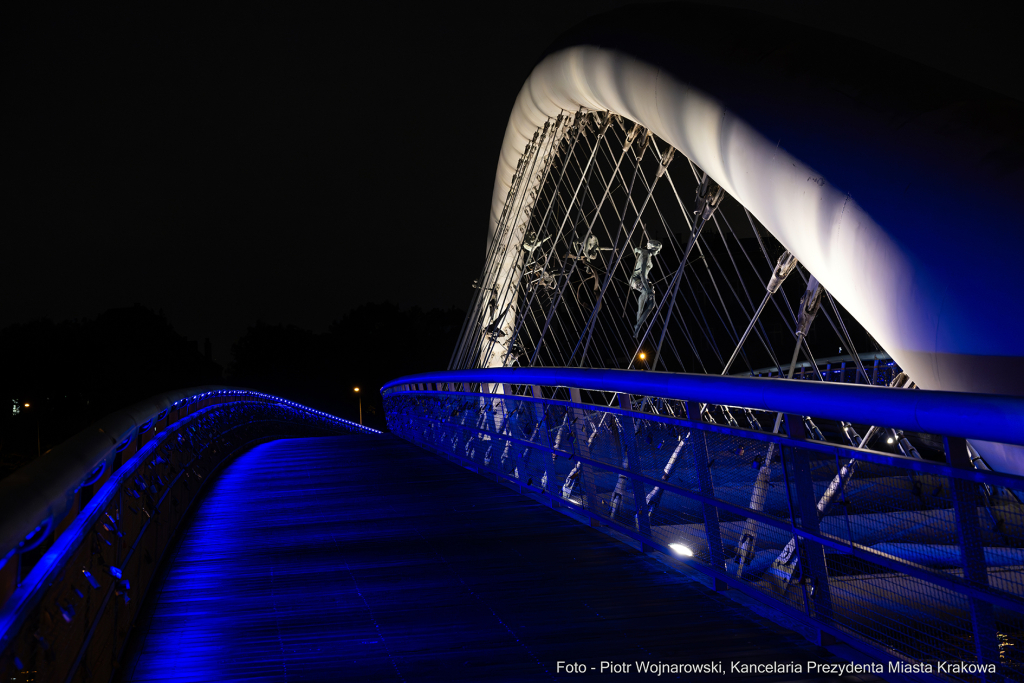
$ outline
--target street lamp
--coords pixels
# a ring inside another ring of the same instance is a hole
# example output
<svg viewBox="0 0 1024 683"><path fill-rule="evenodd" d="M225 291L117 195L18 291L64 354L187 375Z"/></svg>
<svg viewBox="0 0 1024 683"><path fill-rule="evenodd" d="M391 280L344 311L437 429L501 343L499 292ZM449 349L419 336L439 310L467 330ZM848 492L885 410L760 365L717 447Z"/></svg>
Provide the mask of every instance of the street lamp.
<svg viewBox="0 0 1024 683"><path fill-rule="evenodd" d="M363 423L361 405L361 396L359 387L355 387L354 390L359 400L359 422L361 426Z"/></svg>
<svg viewBox="0 0 1024 683"><path fill-rule="evenodd" d="M41 456L41 428L39 419L39 415L37 411L32 411L35 412L35 416L37 424L37 457ZM30 401L23 404L26 409L31 407Z"/></svg>

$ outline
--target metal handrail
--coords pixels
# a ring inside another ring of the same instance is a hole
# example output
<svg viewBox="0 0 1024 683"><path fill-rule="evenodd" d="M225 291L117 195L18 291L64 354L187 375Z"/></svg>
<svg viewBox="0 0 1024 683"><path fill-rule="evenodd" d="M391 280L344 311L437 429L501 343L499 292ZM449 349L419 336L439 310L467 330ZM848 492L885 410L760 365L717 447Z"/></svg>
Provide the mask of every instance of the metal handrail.
<svg viewBox="0 0 1024 683"><path fill-rule="evenodd" d="M849 370L856 370L853 354L841 354L836 356L816 357L814 364L807 360L798 360L795 364L796 368L806 369L817 366L820 370L831 364L850 363ZM780 366L769 366L736 372L729 373L730 376L739 377L760 376L766 374L778 374L780 370L784 376L790 367L790 363L785 363ZM861 352L857 354L861 362L876 361L892 361L891 355L882 351L874 351L870 352Z"/></svg>
<svg viewBox="0 0 1024 683"><path fill-rule="evenodd" d="M680 373L568 368L494 368L471 370L457 370L409 375L382 386L382 393L403 385L431 383L463 383L565 386L588 390L624 393L678 400L696 400L717 405L734 406L896 428L904 430L983 440L1024 446L1024 397L940 391L907 390L861 385L796 381L774 378L749 378Z"/></svg>
<svg viewBox="0 0 1024 683"><path fill-rule="evenodd" d="M39 670L39 675L51 680L72 680L81 669L97 679L109 678L140 602L125 610L113 596L141 601L175 532L214 473L242 452L270 440L357 432L380 433L287 400L250 390L214 388L177 399L167 394L107 418L63 446L66 459L88 473L60 499L43 511L47 517L0 561L3 578L0 594L0 666L6 671ZM4 520L8 537L25 531ZM44 491L55 485L44 477L35 482ZM45 496L37 496L37 506L46 503ZM52 650L59 649L62 657L54 660ZM87 469L99 457L99 468Z"/></svg>
<svg viewBox="0 0 1024 683"><path fill-rule="evenodd" d="M976 469L968 456L966 438L1020 443L1024 436L1024 398L893 389L786 380L560 368L519 368L450 371L407 376L382 387L389 427L395 435L516 489L592 526L607 527L648 549L680 559L712 579L716 590L733 587L824 634L839 638L880 660L972 659L989 671L1012 652L1024 612L1024 550L1023 477ZM807 438L801 414L943 435L945 463ZM786 412L786 433L778 434L705 421L695 402ZM643 411L645 405L658 405L657 413Z"/></svg>
<svg viewBox="0 0 1024 683"><path fill-rule="evenodd" d="M30 533L48 519L56 522L70 511L72 497L100 466L112 467L114 455L138 437L140 428L147 428L164 417L169 410L182 404L191 404L213 396L237 395L239 399L245 398L280 402L324 416L333 417L290 401L244 388L214 385L208 385L165 392L106 416L0 481L0 566ZM379 432L342 420L355 429L375 433Z"/></svg>
<svg viewBox="0 0 1024 683"><path fill-rule="evenodd" d="M610 406L581 404L555 399L537 399L527 395L510 396L520 403L527 403L541 406L586 407L598 409L604 413L641 419L651 423L660 423L698 429L710 433L738 436L755 441L803 449L827 456L850 457L880 465L898 467L921 473L1004 487L1008 489L1024 491L1024 476L999 472L988 469L958 469L939 462L921 459L864 448L858 448L834 442L792 438L783 433L773 433L740 426L735 427L707 422L698 422L681 417L641 413ZM407 391L391 391L389 395L413 394L420 395L442 395L477 400L496 398L492 393L448 391L422 391L411 389ZM504 439L531 447L535 445L504 435ZM561 455L571 455L563 449L548 447L548 451ZM460 429L473 431L483 434L487 431L464 426ZM442 417L430 420L442 425L447 421Z"/></svg>

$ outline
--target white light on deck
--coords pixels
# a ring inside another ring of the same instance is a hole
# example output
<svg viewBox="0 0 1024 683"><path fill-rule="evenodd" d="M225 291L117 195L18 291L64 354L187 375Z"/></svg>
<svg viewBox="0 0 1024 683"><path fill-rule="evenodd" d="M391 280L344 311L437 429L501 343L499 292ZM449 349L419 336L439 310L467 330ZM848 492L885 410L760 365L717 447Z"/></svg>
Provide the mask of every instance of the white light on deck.
<svg viewBox="0 0 1024 683"><path fill-rule="evenodd" d="M692 557L693 553L690 548L684 545L677 543L671 543L668 547L674 552L678 555Z"/></svg>

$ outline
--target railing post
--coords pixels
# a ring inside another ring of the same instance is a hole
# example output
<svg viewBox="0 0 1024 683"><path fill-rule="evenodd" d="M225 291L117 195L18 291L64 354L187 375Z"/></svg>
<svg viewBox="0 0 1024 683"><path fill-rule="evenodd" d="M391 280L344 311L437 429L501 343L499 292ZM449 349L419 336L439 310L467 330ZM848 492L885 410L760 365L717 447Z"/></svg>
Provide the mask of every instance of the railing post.
<svg viewBox="0 0 1024 683"><path fill-rule="evenodd" d="M703 503L703 512L706 537L709 554L709 562L712 568L718 572L725 573L725 561L721 535L718 508L710 503ZM701 494L710 499L714 498L714 486L709 464L706 435L703 429L694 429L692 448L696 473ZM687 418L692 422L702 422L700 407L697 401L686 401ZM714 576L714 590L722 591L727 589L729 584Z"/></svg>
<svg viewBox="0 0 1024 683"><path fill-rule="evenodd" d="M951 477L951 483L958 540L960 547L965 579L975 585L987 586L989 582L978 517L979 500L977 483ZM976 652L979 664L999 663L996 628L992 604L971 596L969 605ZM973 470L967 449L966 439L958 437L943 437L948 466L956 469Z"/></svg>
<svg viewBox="0 0 1024 683"><path fill-rule="evenodd" d="M546 419L546 403L533 403L533 415L536 422L536 427L534 431L535 447L531 450L539 452L545 467L550 471L547 465L548 460L551 456L550 439L548 432L548 425L545 423ZM544 399L543 388L539 385L531 385L531 393L534 398L543 401ZM517 462L521 461L521 454L517 458ZM549 476L549 484L552 477Z"/></svg>
<svg viewBox="0 0 1024 683"><path fill-rule="evenodd" d="M632 410L631 400L628 394L619 393L618 397L620 410L628 411L622 417L622 424L624 431L624 439L622 445L623 464L628 471L633 474L638 474L642 473L640 454L636 442L636 428ZM646 492L642 481L636 477L630 477L631 486L634 502L634 508L636 515L636 528L641 537L651 539L650 520L646 513ZM641 552L654 549L641 543Z"/></svg>
<svg viewBox="0 0 1024 683"><path fill-rule="evenodd" d="M557 456L554 449L558 445L558 427L548 421L551 406L546 402L542 404L535 404L539 427L537 439L544 451L541 455L543 464L543 471L545 478L543 490L550 494L557 491L561 488L561 484L556 482L557 474ZM538 385L531 385L531 391L535 398L543 399L543 388Z"/></svg>
<svg viewBox="0 0 1024 683"><path fill-rule="evenodd" d="M591 525L595 525L594 519L595 507L598 500L596 489L596 482L593 468L588 460L591 456L585 420L580 419L575 422L574 427L576 438L576 446L573 451L580 457L582 486L583 495L581 497L585 508L591 512ZM581 391L574 386L570 391L570 397L574 406L582 406ZM580 413L572 417L584 418L583 407L574 407L572 411Z"/></svg>
<svg viewBox="0 0 1024 683"><path fill-rule="evenodd" d="M782 449L784 467L788 466L793 473L801 528L817 535L820 531L817 503L807 451L787 446ZM801 545L804 551L801 562L811 582L811 587L808 593L813 600L815 619L830 625L833 615L832 606L824 548L821 544L805 538L798 540L798 549ZM785 414L786 429L790 438L802 440L807 439L802 416ZM811 606L810 599L807 603L808 614ZM805 578L802 570L801 581Z"/></svg>

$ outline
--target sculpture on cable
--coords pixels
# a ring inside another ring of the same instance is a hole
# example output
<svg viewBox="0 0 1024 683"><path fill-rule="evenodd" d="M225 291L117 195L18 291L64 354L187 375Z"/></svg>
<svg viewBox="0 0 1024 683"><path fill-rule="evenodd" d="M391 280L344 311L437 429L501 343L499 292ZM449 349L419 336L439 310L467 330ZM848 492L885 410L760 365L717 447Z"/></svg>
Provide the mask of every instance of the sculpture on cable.
<svg viewBox="0 0 1024 683"><path fill-rule="evenodd" d="M588 274L592 272L590 263L596 260L599 251L612 251L612 247L600 247L598 238L594 235L590 235L585 242L573 242L573 246L576 252L575 254L567 254L565 258L581 260Z"/></svg>
<svg viewBox="0 0 1024 683"><path fill-rule="evenodd" d="M508 349L504 359L504 366L509 367L518 362L519 358L525 354L525 351L519 341L515 340Z"/></svg>
<svg viewBox="0 0 1024 683"><path fill-rule="evenodd" d="M557 283L557 276L549 272L542 266L538 266L527 273L527 276L533 278L526 284L526 291L531 292L536 287L544 288L550 290L555 290Z"/></svg>
<svg viewBox="0 0 1024 683"><path fill-rule="evenodd" d="M577 250L577 255L566 255L566 258L575 258L585 263L585 274L576 289L577 298L585 283L592 280L595 295L599 293L600 289L600 285L597 271L589 263L597 259L597 252L602 251L614 251L609 247L597 247L598 242L596 236L591 236L587 241L586 247L579 253L579 242L573 242Z"/></svg>
<svg viewBox="0 0 1024 683"><path fill-rule="evenodd" d="M522 249L530 254L537 248L550 238L550 234L542 239L539 239L535 231L532 230L526 233L522 246Z"/></svg>
<svg viewBox="0 0 1024 683"><path fill-rule="evenodd" d="M526 285L526 291L530 292L534 287L538 286L550 289L554 289L556 283L556 279L554 275L549 273L543 266L535 265L524 273L528 277L537 276L533 279L528 281ZM524 267L530 262L531 258L535 256L534 252L545 242L550 239L550 235L543 238L538 237L536 231L530 230L525 236L522 245L522 249L526 254L524 261Z"/></svg>
<svg viewBox="0 0 1024 683"><path fill-rule="evenodd" d="M487 307L487 319L493 319L495 313L497 308L497 286L486 287L482 285L476 280L474 280L471 286L475 289L485 290L489 292Z"/></svg>
<svg viewBox="0 0 1024 683"><path fill-rule="evenodd" d="M653 257L659 253L662 247L661 242L652 239L647 242L647 248L632 248L637 257L636 265L629 282L630 288L640 291L636 323L634 330L634 338L637 338L644 323L654 308L654 290L649 280L649 274L653 266Z"/></svg>
<svg viewBox="0 0 1024 683"><path fill-rule="evenodd" d="M491 341L498 341L499 338L505 335L505 331L500 328L512 304L512 299L510 299L499 315L493 319L491 323L484 328L484 332L488 335Z"/></svg>

